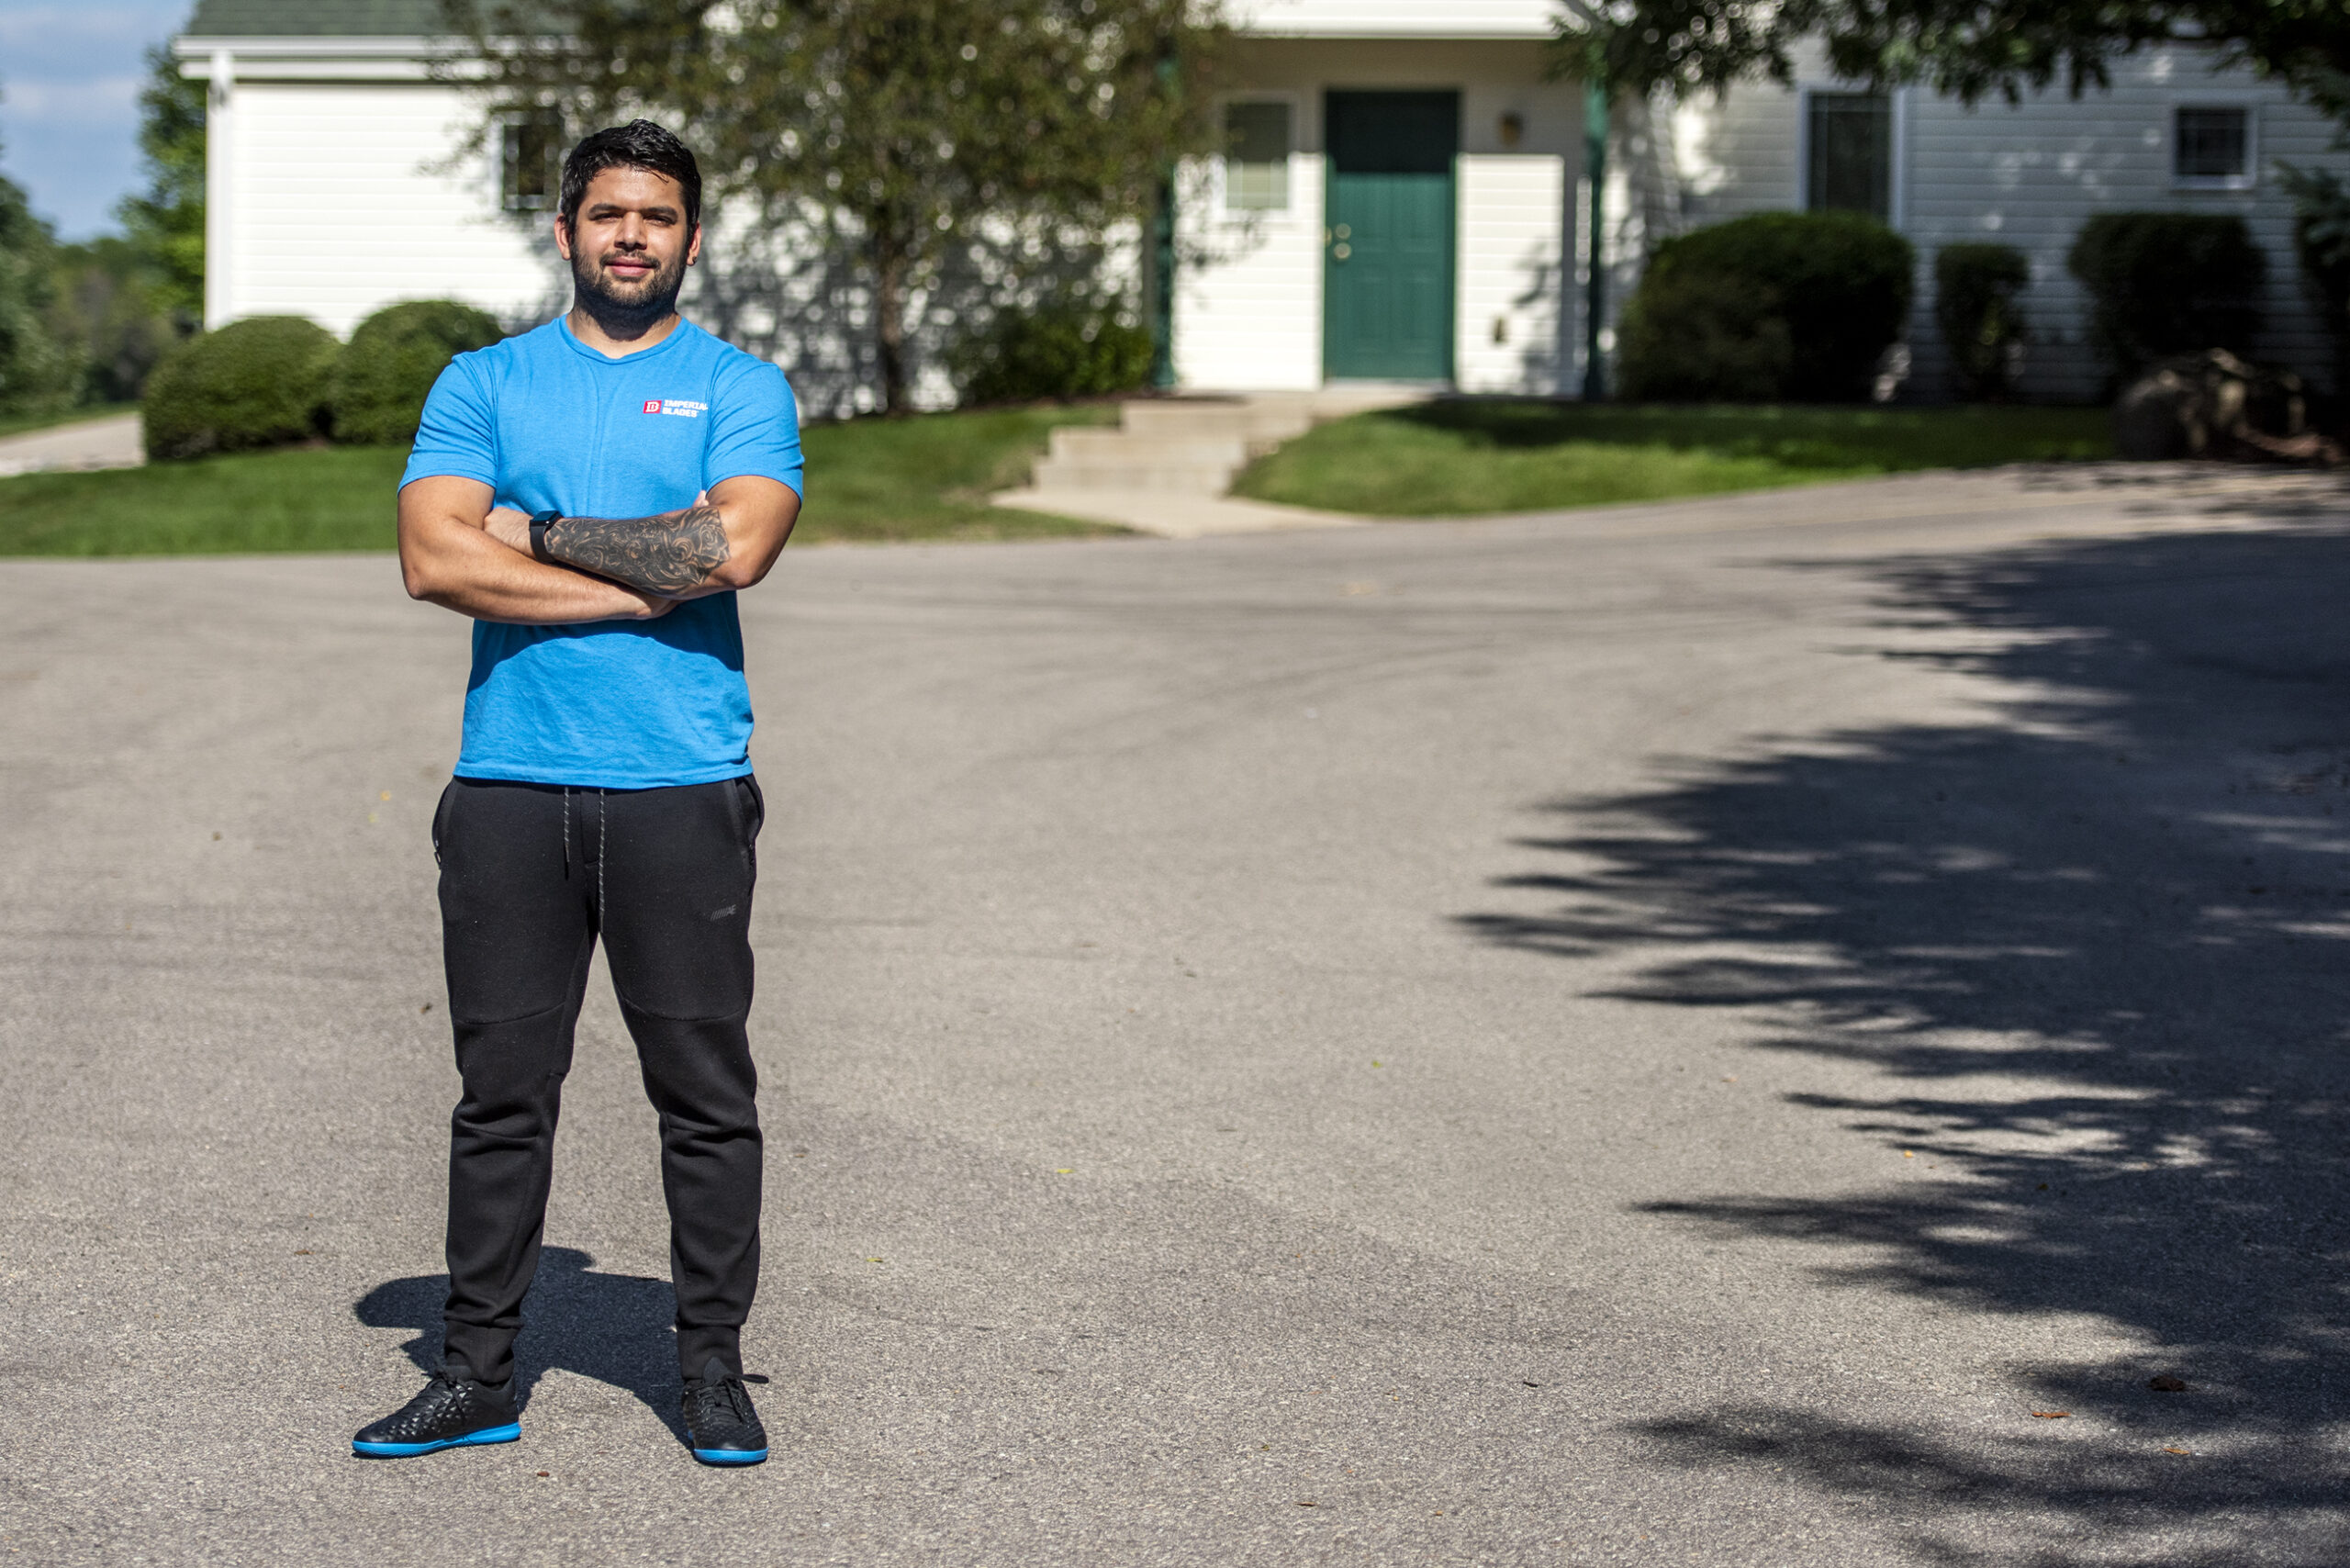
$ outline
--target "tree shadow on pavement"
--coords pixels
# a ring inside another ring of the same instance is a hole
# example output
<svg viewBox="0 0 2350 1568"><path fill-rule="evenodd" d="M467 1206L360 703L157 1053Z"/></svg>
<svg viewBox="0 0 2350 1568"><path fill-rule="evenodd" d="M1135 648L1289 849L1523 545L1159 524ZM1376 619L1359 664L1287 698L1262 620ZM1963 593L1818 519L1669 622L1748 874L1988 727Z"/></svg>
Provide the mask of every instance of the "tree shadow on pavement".
<svg viewBox="0 0 2350 1568"><path fill-rule="evenodd" d="M1815 1243L1830 1287L1897 1292L1975 1311L2099 1318L2122 1347L2106 1358L2009 1363L2037 1408L2072 1411L2074 1421L1957 1437L1758 1401L1681 1413L1642 1428L1680 1464L1780 1466L1858 1501L1913 1504L1930 1562L2350 1562L2344 1468L2350 1238L2343 1138L2350 1075L2350 528L2302 522L2269 531L2200 531L1866 566L1890 622L1942 651L1873 655L1928 659L1993 681L1980 722L1901 724L1762 741L1648 794L1554 804L1562 833L1525 841L1539 867L1499 885L1541 894L1542 913L1464 916L1483 939L1528 951L1639 960L1606 994L1666 1006L1738 1009L1751 1048L1877 1069L1881 1096L1790 1095L1858 1136L1918 1155L1899 1182L1840 1196L1726 1194L1647 1205L1723 1233ZM2150 1377L2176 1374L2188 1392L2153 1392Z"/></svg>
<svg viewBox="0 0 2350 1568"><path fill-rule="evenodd" d="M668 1281L594 1271L592 1256L572 1248L543 1248L537 1276L525 1301L525 1325L515 1347L517 1394L525 1404L543 1373L557 1368L625 1390L642 1400L683 1440L677 1412L678 1374L674 1346L675 1297ZM447 1275L401 1277L377 1285L353 1305L355 1316L367 1327L413 1328L417 1335L401 1348L426 1372L439 1368Z"/></svg>

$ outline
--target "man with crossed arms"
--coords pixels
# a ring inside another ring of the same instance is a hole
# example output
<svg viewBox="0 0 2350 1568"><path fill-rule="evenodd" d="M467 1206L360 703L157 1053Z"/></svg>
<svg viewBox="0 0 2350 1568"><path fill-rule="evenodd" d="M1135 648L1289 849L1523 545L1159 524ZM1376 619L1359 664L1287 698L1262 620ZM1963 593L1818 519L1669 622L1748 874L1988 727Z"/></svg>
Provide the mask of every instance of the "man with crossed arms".
<svg viewBox="0 0 2350 1568"><path fill-rule="evenodd" d="M794 398L783 374L683 320L675 301L700 247L700 177L691 152L665 129L643 120L590 134L566 157L554 235L575 276L575 303L564 318L453 362L433 387L398 497L399 549L408 591L475 621L461 757L433 821L450 1005L464 1092L452 1121L444 1360L421 1394L353 1439L356 1453L390 1459L520 1438L512 1350L541 1245L560 1092L594 946L600 939L659 1120L686 1425L695 1457L709 1464L750 1465L767 1458L767 1438L743 1383L739 1337L758 1282L762 1150L746 1025L754 984L748 924L763 805L746 752L752 726L734 593L761 582L783 548L800 509L802 469Z"/></svg>

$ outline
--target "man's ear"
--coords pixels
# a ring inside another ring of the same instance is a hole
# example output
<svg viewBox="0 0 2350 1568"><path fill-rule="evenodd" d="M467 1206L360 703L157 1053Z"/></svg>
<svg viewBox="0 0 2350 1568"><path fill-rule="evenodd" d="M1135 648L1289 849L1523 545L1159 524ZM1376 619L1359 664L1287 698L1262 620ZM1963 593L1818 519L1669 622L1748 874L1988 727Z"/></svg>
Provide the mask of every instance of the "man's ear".
<svg viewBox="0 0 2350 1568"><path fill-rule="evenodd" d="M701 224L697 220L689 243L686 260L688 265L693 265L698 262L702 243L703 231Z"/></svg>
<svg viewBox="0 0 2350 1568"><path fill-rule="evenodd" d="M563 215L558 213L553 221L553 230L559 255L566 261L572 260L572 251L570 224Z"/></svg>

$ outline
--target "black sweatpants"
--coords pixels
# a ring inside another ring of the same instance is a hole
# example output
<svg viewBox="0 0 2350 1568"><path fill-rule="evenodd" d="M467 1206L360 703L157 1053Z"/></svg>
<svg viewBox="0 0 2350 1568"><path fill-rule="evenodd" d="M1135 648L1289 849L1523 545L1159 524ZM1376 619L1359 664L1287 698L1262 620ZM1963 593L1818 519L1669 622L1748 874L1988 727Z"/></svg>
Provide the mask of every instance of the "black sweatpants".
<svg viewBox="0 0 2350 1568"><path fill-rule="evenodd" d="M745 1025L754 988L748 930L763 802L755 780L745 778L697 786L622 791L457 778L447 788L434 819L449 999L464 1093L452 1120L445 1359L452 1370L496 1383L509 1376L522 1300L539 1261L559 1105L594 946L600 935L622 1014L637 1047L645 1090L659 1116L681 1369L698 1377L711 1356L740 1372L739 1334L757 1285L763 1150Z"/></svg>

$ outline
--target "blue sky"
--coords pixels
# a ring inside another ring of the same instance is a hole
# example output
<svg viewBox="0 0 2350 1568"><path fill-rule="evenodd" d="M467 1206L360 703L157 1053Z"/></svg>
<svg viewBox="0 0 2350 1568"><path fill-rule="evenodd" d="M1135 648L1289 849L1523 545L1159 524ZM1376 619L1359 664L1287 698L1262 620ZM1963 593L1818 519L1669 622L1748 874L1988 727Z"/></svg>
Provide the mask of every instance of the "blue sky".
<svg viewBox="0 0 2350 1568"><path fill-rule="evenodd" d="M0 0L0 172L27 191L35 211L54 222L66 239L82 239L113 227L111 212L118 200L138 185L137 94L143 79L142 51L178 32L193 9L193 0L88 0L70 5L52 0Z"/></svg>

